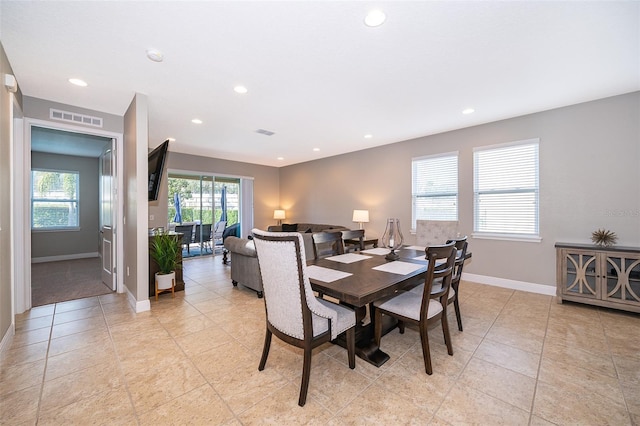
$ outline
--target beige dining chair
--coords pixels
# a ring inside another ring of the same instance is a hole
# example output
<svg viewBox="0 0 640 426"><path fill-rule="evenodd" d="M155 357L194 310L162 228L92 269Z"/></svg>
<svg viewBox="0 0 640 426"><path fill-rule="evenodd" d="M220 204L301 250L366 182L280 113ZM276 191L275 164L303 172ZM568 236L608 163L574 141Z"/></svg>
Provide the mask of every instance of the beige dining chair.
<svg viewBox="0 0 640 426"><path fill-rule="evenodd" d="M315 260L316 259L335 255L344 254L344 246L341 231L335 231L327 232L323 231L323 232L314 233L312 236Z"/></svg>
<svg viewBox="0 0 640 426"><path fill-rule="evenodd" d="M458 221L421 220L416 220L416 244L420 246L428 247L432 245L442 245L447 241L458 237Z"/></svg>
<svg viewBox="0 0 640 426"><path fill-rule="evenodd" d="M255 229L252 231L262 278L266 317L266 332L261 360L258 368L261 372L265 367L273 334L284 342L303 349L303 372L298 405L305 405L309 385L312 350L326 342L334 340L342 333L346 333L349 368L355 369L355 333L356 317L354 311L344 306L332 303L314 296L306 269L306 261L303 237L300 233L268 232Z"/></svg>
<svg viewBox="0 0 640 426"><path fill-rule="evenodd" d="M454 264L454 269L450 288L448 294L448 304L454 303L455 313L459 331L463 331L461 315L459 303L459 288L468 246L467 237L466 236L453 240L447 241L447 244L453 242L456 248L456 256ZM441 280L435 282L432 289L432 293L435 293L439 292L442 285ZM424 291L424 284L420 284L409 291L420 294Z"/></svg>
<svg viewBox="0 0 640 426"><path fill-rule="evenodd" d="M431 375L433 371L430 352L427 327L440 319L446 346L449 355L454 355L448 326L446 309L448 293L451 283L456 252L453 242L442 246L430 246L427 250L427 258L428 262L427 277L421 294L411 291L401 292L375 302L374 336L376 344L381 348L382 326L382 315L395 317L399 321L398 325L400 333L404 333L404 324L409 323L417 325L419 329L426 374ZM432 292L433 284L438 281L443 282L439 292ZM444 264L436 266L436 260L447 259Z"/></svg>
<svg viewBox="0 0 640 426"><path fill-rule="evenodd" d="M344 248L345 252L349 252L352 248L356 250L364 251L364 237L365 229L359 229L357 230L347 230L341 231ZM346 242L349 241L349 243Z"/></svg>

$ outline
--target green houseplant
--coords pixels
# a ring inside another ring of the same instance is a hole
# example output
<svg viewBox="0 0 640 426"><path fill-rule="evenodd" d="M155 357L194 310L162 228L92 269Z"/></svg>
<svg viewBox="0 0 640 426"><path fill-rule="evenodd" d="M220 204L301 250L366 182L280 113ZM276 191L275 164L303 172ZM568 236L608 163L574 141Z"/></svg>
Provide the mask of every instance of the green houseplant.
<svg viewBox="0 0 640 426"><path fill-rule="evenodd" d="M181 267L179 260L182 249L178 235L164 232L155 231L153 239L150 248L150 254L153 260L157 263L159 270L155 275L156 283L156 299L160 291L171 289L173 293L175 281L175 270Z"/></svg>

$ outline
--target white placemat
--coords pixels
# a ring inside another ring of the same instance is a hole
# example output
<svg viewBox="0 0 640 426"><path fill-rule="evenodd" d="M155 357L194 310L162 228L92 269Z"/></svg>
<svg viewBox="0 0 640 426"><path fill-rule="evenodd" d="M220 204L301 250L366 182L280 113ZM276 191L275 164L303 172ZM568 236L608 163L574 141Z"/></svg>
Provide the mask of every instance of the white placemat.
<svg viewBox="0 0 640 426"><path fill-rule="evenodd" d="M371 256L367 256L359 254L352 253L349 253L345 254L328 257L326 259L342 263L346 263L347 264L371 258Z"/></svg>
<svg viewBox="0 0 640 426"><path fill-rule="evenodd" d="M333 269L321 267L315 265L311 265L306 268L306 270L308 277L319 281L326 282L331 282L348 277L353 274L347 272L339 271Z"/></svg>
<svg viewBox="0 0 640 426"><path fill-rule="evenodd" d="M363 250L359 253L363 253L377 255L385 255L389 253L391 251L387 248L374 248L370 249Z"/></svg>
<svg viewBox="0 0 640 426"><path fill-rule="evenodd" d="M424 252L426 247L425 246L421 246L413 245L415 246L409 246L403 248L408 249L423 251Z"/></svg>
<svg viewBox="0 0 640 426"><path fill-rule="evenodd" d="M425 265L418 264L399 261L392 261L376 267L371 269L397 274L406 275L416 271L417 270L424 267Z"/></svg>

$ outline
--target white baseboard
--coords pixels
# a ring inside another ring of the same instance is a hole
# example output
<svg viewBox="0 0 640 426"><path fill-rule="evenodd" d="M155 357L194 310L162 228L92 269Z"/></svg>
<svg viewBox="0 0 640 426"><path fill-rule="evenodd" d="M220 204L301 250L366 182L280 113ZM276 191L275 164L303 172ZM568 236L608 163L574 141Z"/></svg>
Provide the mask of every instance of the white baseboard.
<svg viewBox="0 0 640 426"><path fill-rule="evenodd" d="M99 257L99 252L91 252L89 253L82 253L65 255L53 256L40 257L31 259L31 263L41 263L58 261L71 260Z"/></svg>
<svg viewBox="0 0 640 426"><path fill-rule="evenodd" d="M499 287L511 289L552 296L556 296L556 286L512 280L494 277L467 273L463 272L462 280Z"/></svg>
<svg viewBox="0 0 640 426"><path fill-rule="evenodd" d="M137 313L148 311L150 310L150 303L149 299L140 301L137 301L135 297L133 295L129 290L129 289L125 287L126 289L127 297L129 302L131 306L135 311Z"/></svg>
<svg viewBox="0 0 640 426"><path fill-rule="evenodd" d="M13 340L13 338L15 334L15 323L12 322L10 326L0 342L0 354L2 353L9 348Z"/></svg>

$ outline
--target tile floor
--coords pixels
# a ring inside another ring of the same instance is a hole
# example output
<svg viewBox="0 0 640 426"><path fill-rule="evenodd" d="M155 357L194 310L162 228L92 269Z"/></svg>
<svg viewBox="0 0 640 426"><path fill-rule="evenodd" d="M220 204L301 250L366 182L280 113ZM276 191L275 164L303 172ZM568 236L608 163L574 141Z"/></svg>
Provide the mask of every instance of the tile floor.
<svg viewBox="0 0 640 426"><path fill-rule="evenodd" d="M264 334L264 306L252 290L231 287L228 266L221 265L221 256L185 261L186 290L172 299L170 293L153 302L151 311L135 315L123 295L113 294L35 308L17 318L15 337L0 361L0 425L92 424L131 425L190 424L196 425L305 424L536 425L619 425L640 424L640 316L574 304L558 305L552 297L464 282L460 293L465 331L460 333L451 319L455 355L447 356L439 327L431 335L434 375L425 375L418 334L410 329L402 336L396 330L382 338L382 347L392 358L379 369L357 359L355 371L348 368L345 350L329 343L314 354L308 401L304 409L297 406L302 360L300 352L274 339L266 370L257 371Z"/></svg>

